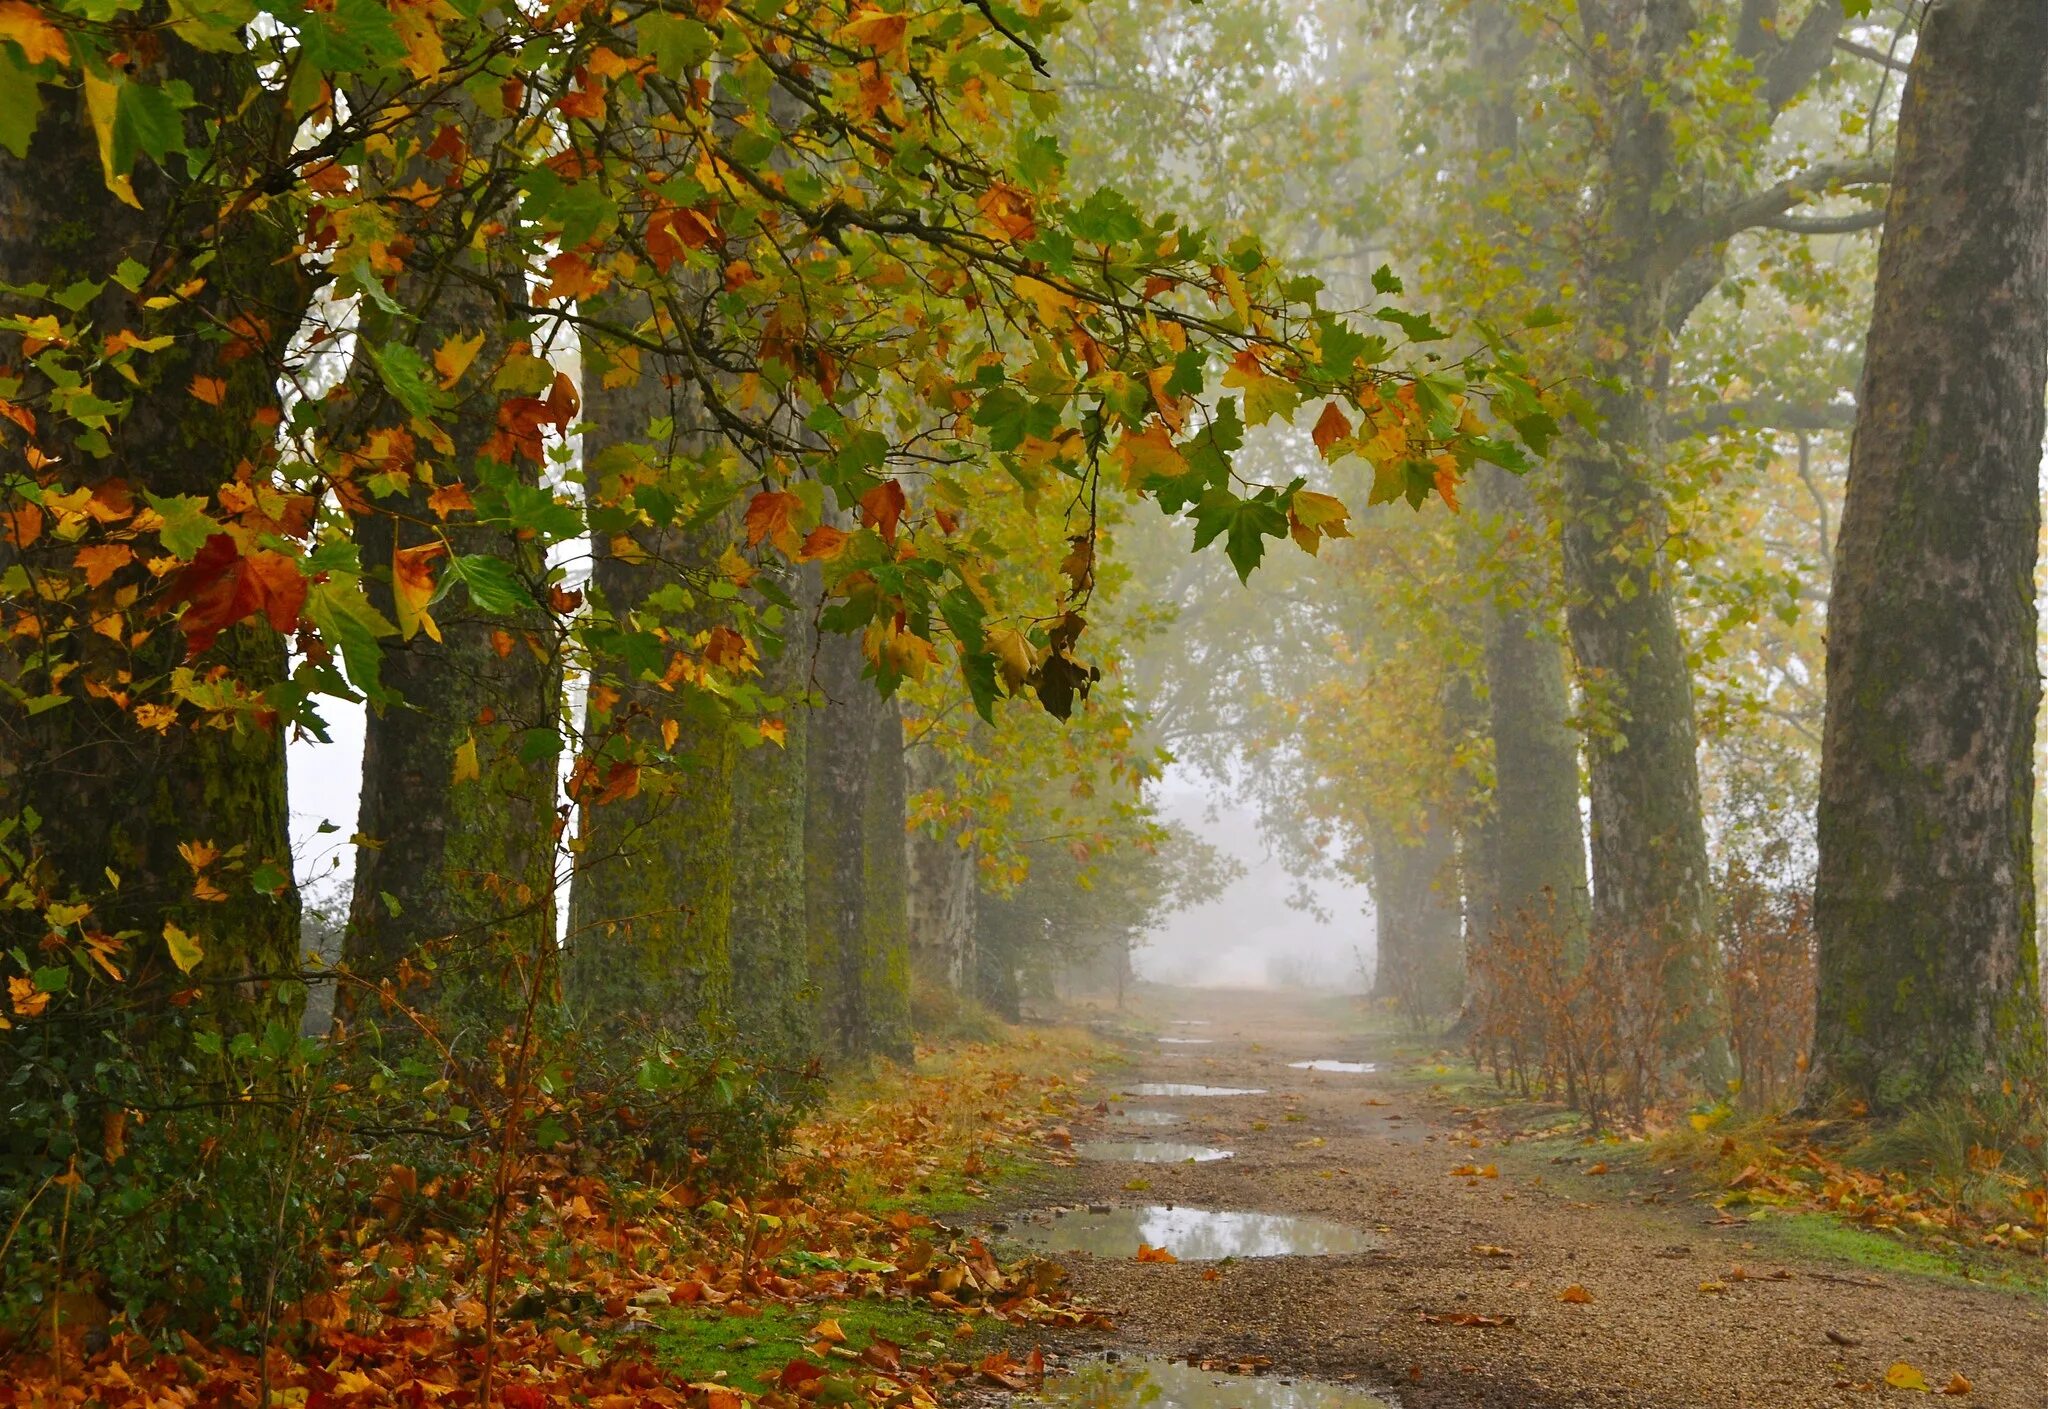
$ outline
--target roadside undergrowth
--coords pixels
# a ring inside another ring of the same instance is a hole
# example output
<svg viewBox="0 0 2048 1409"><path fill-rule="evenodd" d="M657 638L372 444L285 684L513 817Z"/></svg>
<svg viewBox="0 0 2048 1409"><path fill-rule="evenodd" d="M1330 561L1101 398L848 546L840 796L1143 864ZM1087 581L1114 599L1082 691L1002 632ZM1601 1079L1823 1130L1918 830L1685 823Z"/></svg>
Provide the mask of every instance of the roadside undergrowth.
<svg viewBox="0 0 2048 1409"><path fill-rule="evenodd" d="M490 1269L474 1227L436 1226L418 1215L435 1194L406 1169L389 1170L379 1210L323 1247L324 1285L286 1309L261 1356L210 1344L186 1331L170 1338L55 1316L56 1341L0 1354L0 1405L168 1409L469 1405L491 1341L496 1403L511 1408L801 1409L809 1404L929 1409L949 1384L969 1377L1020 1388L1039 1367L978 1343L985 1328L1020 1333L1099 1319L1066 1296L1050 1263L1001 1263L979 1239L936 1223L931 1208L979 1196L999 1173L1065 1159L1066 1125L1098 1052L1082 1034L1004 1029L1001 1040L920 1048L916 1071L887 1066L847 1076L794 1135L776 1171L745 1188L658 1187L577 1173L574 1149L524 1152L506 1216L499 1319L487 1339L483 1288Z"/></svg>

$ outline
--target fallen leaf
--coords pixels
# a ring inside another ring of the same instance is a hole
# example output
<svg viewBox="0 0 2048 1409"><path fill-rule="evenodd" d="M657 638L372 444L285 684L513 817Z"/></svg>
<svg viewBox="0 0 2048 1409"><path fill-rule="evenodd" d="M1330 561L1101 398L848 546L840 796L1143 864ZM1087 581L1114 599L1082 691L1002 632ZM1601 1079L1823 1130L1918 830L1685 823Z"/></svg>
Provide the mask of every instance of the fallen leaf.
<svg viewBox="0 0 2048 1409"><path fill-rule="evenodd" d="M1921 1371L1906 1361L1898 1361L1891 1364L1885 1372L1884 1381L1891 1388L1928 1392L1930 1387Z"/></svg>
<svg viewBox="0 0 2048 1409"><path fill-rule="evenodd" d="M1572 1304L1590 1304L1594 1299L1591 1293L1582 1285L1574 1283L1569 1285L1560 1292L1557 1299L1561 1302Z"/></svg>
<svg viewBox="0 0 2048 1409"><path fill-rule="evenodd" d="M1134 1259L1141 1263L1176 1263L1180 1260L1164 1247L1155 1247L1141 1242Z"/></svg>

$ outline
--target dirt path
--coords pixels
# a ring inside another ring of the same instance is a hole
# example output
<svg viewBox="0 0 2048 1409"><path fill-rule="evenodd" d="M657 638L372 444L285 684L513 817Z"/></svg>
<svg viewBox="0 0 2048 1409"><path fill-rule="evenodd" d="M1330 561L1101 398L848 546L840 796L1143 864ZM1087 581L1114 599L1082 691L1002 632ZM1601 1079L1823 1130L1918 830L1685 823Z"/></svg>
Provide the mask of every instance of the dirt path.
<svg viewBox="0 0 2048 1409"><path fill-rule="evenodd" d="M1159 1204L1319 1215L1378 1232L1378 1250L1342 1256L1245 1259L1206 1277L1203 1263L1163 1265L1065 1255L1077 1287L1115 1314L1125 1346L1171 1355L1268 1356L1281 1371L1347 1379L1392 1390L1406 1409L1541 1409L1571 1405L1666 1409L1858 1405L1911 1392L1882 1387L1887 1367L1907 1360L1938 1390L1958 1371L1974 1386L1963 1403L2024 1409L2048 1407L2048 1325L2041 1300L1785 1256L1754 1244L1754 1229L1712 1226L1713 1211L1684 1198L1662 1208L1585 1196L1587 1177L1567 1166L1541 1174L1505 1159L1498 1178L1453 1178L1454 1166L1498 1160L1384 1077L1291 1070L1292 1060L1367 1057L1353 1024L1329 1002L1281 994L1173 990L1154 996L1154 1012L1203 1024L1160 1029L1210 1043L1146 1043L1119 1087L1166 1080L1266 1088L1267 1094L1226 1098L1131 1098L1124 1104L1184 1113L1180 1126L1136 1131L1114 1116L1097 1120L1075 1136L1190 1140L1234 1150L1233 1159L1194 1165L1081 1164L1078 1193L1093 1205ZM1430 1321L1467 1314L1514 1319L1498 1329ZM1587 1305L1558 1300L1572 1283L1592 1294ZM1481 1255L1479 1245L1512 1250L1513 1257Z"/></svg>

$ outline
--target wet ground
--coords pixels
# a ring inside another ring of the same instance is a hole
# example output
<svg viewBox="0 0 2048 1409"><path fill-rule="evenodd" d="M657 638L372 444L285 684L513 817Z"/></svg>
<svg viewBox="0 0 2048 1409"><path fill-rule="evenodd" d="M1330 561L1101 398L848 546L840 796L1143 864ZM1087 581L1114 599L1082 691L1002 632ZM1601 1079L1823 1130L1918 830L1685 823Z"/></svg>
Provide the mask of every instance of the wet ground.
<svg viewBox="0 0 2048 1409"><path fill-rule="evenodd" d="M1096 1360L1049 1379L1043 1392L1024 1402L1059 1409L1388 1409L1387 1401L1348 1386L1274 1376L1212 1371L1159 1357L1120 1356L1113 1360Z"/></svg>
<svg viewBox="0 0 2048 1409"><path fill-rule="evenodd" d="M1230 1158L1232 1151L1209 1146L1169 1141L1143 1140L1104 1140L1083 1142L1076 1151L1082 1158L1109 1162L1158 1163L1205 1162Z"/></svg>
<svg viewBox="0 0 2048 1409"><path fill-rule="evenodd" d="M1176 1050L1140 1038L1108 1111L1074 1128L1076 1140L1131 1138L1170 1119L1173 1141L1232 1151L1230 1160L1148 1163L1089 1160L1070 1171L1073 1242L1097 1249L1062 1256L1076 1287L1115 1317L1119 1349L1222 1364L1269 1359L1273 1368L1254 1382L1210 1385L1185 1364L1151 1376L1151 1399L1126 1367L1100 1366L1056 1395L1088 1409L1125 1409L1143 1403L1192 1409L1371 1409L1372 1399L1269 1398L1284 1376L1318 1376L1310 1396L1361 1385L1406 1409L1719 1409L1834 1409L1912 1393L1883 1387L1887 1367L1906 1361L1938 1388L1959 1372L1973 1384L1965 1404L2048 1409L2048 1324L2041 1299L1792 1255L1752 1227L1687 1198L1676 1181L1636 1192L1493 1141L1478 1118L1420 1100L1399 1073L1296 1064L1374 1062L1353 1008L1304 996L1156 990L1146 996L1157 1031L1201 1031L1212 1044ZM1349 1242L1251 1255L1206 1240L1217 1215L1304 1217L1350 1233ZM1137 1242L1169 1250L1179 1263L1137 1262ZM1568 1287L1583 1287L1586 1301L1559 1299Z"/></svg>

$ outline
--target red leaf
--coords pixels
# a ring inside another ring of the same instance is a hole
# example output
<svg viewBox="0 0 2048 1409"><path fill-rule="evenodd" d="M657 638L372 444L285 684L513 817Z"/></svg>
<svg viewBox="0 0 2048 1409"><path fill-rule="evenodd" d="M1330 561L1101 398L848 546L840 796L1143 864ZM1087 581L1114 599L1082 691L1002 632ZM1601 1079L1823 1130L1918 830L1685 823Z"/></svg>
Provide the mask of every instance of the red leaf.
<svg viewBox="0 0 2048 1409"><path fill-rule="evenodd" d="M900 485L891 478L876 486L861 497L860 504L864 523L878 530L886 543L893 547L896 541L899 520L906 507L906 497Z"/></svg>

